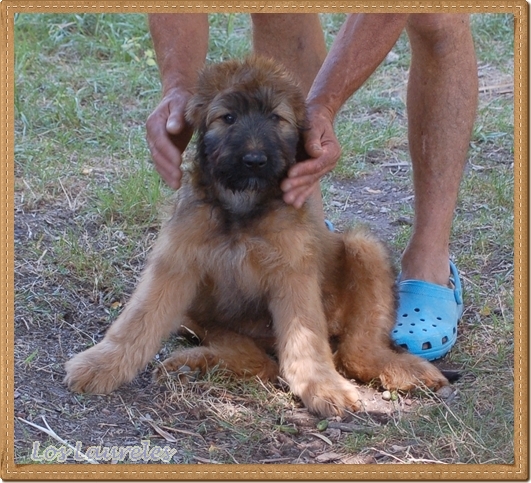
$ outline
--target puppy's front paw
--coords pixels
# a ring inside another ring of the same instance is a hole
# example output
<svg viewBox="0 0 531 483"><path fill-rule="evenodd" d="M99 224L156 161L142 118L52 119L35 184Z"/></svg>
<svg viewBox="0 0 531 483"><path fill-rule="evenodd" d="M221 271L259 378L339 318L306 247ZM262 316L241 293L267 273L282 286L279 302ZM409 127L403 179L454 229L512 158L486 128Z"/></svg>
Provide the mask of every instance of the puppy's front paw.
<svg viewBox="0 0 531 483"><path fill-rule="evenodd" d="M75 356L65 364L66 375L64 381L70 390L80 393L102 394L106 394L111 392L122 384L131 380L135 376L123 362L122 354L116 348L103 342Z"/></svg>
<svg viewBox="0 0 531 483"><path fill-rule="evenodd" d="M310 412L324 417L344 414L344 410L359 411L362 407L359 394L355 386L338 374L337 376L327 380L322 379L309 382L305 390L301 391L299 395Z"/></svg>

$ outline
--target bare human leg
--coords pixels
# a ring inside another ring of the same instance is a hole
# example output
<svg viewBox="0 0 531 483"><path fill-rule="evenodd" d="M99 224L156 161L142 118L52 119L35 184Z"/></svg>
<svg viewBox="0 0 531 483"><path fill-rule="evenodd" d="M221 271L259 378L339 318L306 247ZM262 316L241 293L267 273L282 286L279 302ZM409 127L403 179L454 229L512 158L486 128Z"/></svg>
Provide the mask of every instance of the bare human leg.
<svg viewBox="0 0 531 483"><path fill-rule="evenodd" d="M422 15L410 15L406 29L411 43L412 57L407 100L410 150L413 167L413 178L415 197L415 215L412 236L402 256L402 280L415 279L447 286L449 274L449 243L452 221L471 133L476 113L478 86L476 58L467 15L449 14Z"/></svg>

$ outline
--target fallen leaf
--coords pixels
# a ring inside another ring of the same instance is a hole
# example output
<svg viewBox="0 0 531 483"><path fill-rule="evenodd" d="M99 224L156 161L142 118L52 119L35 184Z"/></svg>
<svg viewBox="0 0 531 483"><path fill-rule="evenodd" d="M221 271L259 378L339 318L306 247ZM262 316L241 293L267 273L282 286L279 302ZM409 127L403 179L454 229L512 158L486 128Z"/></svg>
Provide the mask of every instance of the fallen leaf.
<svg viewBox="0 0 531 483"><path fill-rule="evenodd" d="M298 433L298 429L294 427L284 425L280 425L276 427L279 431L290 434L296 434Z"/></svg>
<svg viewBox="0 0 531 483"><path fill-rule="evenodd" d="M328 420L322 420L317 423L316 427L319 431L323 431L327 429L328 425Z"/></svg>
<svg viewBox="0 0 531 483"><path fill-rule="evenodd" d="M484 306L480 311L480 315L483 316L489 316L491 314L491 310L490 307L486 306Z"/></svg>
<svg viewBox="0 0 531 483"><path fill-rule="evenodd" d="M333 445L332 441L330 439L323 435L318 433L308 433L311 434L311 435L323 440L325 442L331 446Z"/></svg>
<svg viewBox="0 0 531 483"><path fill-rule="evenodd" d="M337 460L343 457L344 456L334 452L328 452L317 456L316 461L320 463L325 463L331 461Z"/></svg>
<svg viewBox="0 0 531 483"><path fill-rule="evenodd" d="M167 441L170 442L174 443L178 442L178 440L155 424L154 422L147 418L141 416L140 420L147 423L163 438Z"/></svg>

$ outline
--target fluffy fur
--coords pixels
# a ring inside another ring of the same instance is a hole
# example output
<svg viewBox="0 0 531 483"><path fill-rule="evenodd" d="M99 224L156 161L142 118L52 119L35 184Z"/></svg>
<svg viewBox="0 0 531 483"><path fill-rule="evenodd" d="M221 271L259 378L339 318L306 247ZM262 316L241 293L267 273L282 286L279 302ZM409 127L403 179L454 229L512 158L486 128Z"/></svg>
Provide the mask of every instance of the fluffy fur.
<svg viewBox="0 0 531 483"><path fill-rule="evenodd" d="M175 331L195 334L202 344L195 348L176 350L156 372L160 374L175 372L184 366L203 372L217 365L239 376L274 380L279 372L312 413L330 415L361 408L357 390L346 378L366 382L377 380L388 389L408 390L421 384L436 389L449 383L434 365L394 346L389 335L395 319L394 273L383 245L369 233L357 229L342 235L329 232L315 215L309 202L299 210L284 204L279 184L296 159L305 119L304 99L289 74L263 58L250 58L243 62L231 61L207 67L201 74L197 90L188 107L187 118L198 133L198 150L189 182L181 190L173 215L162 229L139 284L122 314L112 325L101 342L67 362L65 383L75 392L106 393L133 379L158 351L162 340Z"/></svg>

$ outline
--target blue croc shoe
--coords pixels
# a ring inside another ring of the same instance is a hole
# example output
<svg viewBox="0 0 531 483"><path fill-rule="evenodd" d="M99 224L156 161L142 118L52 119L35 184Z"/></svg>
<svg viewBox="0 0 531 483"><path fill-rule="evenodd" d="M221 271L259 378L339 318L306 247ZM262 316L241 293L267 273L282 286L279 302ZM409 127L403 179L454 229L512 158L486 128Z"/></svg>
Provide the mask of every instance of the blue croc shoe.
<svg viewBox="0 0 531 483"><path fill-rule="evenodd" d="M394 341L400 346L405 348L411 353L429 360L441 358L452 348L456 341L457 335L457 324L463 312L462 287L455 265L450 261L451 279L454 289L418 280L398 281L399 306L396 324L391 334Z"/></svg>

